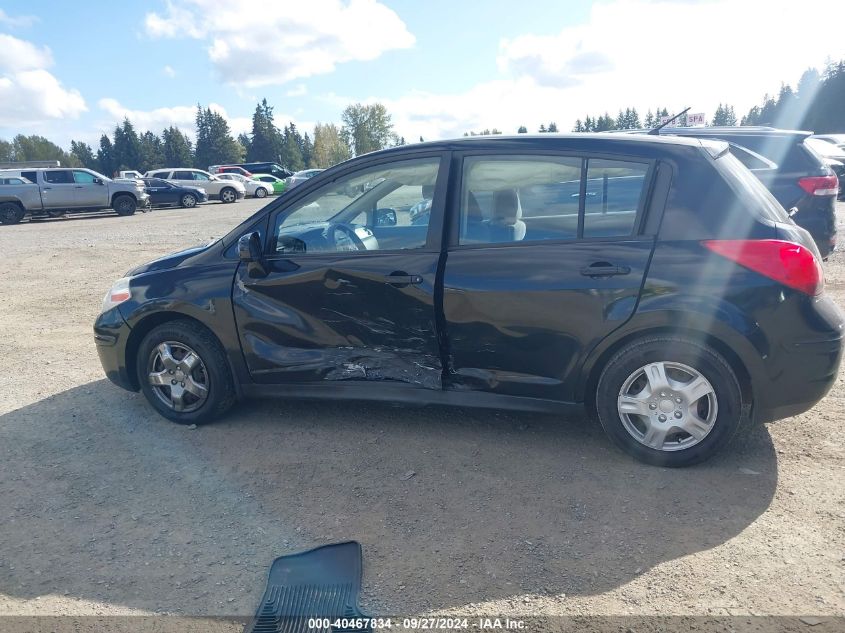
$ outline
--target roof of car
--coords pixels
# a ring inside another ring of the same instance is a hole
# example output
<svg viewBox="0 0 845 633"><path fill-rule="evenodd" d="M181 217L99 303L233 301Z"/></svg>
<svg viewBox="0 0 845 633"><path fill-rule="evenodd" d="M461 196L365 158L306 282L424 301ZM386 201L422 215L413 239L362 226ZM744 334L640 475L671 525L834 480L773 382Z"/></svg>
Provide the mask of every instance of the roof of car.
<svg viewBox="0 0 845 633"><path fill-rule="evenodd" d="M553 147L565 141L599 141L603 144L611 140L615 143L632 144L659 144L703 147L700 139L652 135L644 135L613 133L539 133L534 134L500 135L481 135L403 145L373 152L373 154L387 154L409 149L451 150L474 149L499 149L503 145L510 145L516 147L522 145L535 147L539 144Z"/></svg>

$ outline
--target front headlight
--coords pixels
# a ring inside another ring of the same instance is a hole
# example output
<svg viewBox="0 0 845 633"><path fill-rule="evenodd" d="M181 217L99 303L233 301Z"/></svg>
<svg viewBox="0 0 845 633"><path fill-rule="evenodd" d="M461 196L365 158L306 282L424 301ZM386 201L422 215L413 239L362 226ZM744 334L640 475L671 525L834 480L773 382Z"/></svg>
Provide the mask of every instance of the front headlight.
<svg viewBox="0 0 845 633"><path fill-rule="evenodd" d="M116 281L104 298L102 308L102 312L106 312L131 298L130 278L126 277Z"/></svg>

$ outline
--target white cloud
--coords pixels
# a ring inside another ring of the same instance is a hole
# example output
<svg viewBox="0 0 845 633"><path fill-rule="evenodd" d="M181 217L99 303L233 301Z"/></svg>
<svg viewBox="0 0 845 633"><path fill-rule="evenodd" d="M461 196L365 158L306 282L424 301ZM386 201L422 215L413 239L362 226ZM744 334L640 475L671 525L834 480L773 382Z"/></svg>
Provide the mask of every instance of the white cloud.
<svg viewBox="0 0 845 633"><path fill-rule="evenodd" d="M20 27L29 27L39 21L38 17L34 15L26 15L12 16L8 14L0 7L0 24L13 28Z"/></svg>
<svg viewBox="0 0 845 633"><path fill-rule="evenodd" d="M165 65L162 69L162 73L166 76L170 78L174 78L176 76L176 72L174 68L169 65Z"/></svg>
<svg viewBox="0 0 845 633"><path fill-rule="evenodd" d="M298 84L290 90L286 91L285 96L294 98L303 96L307 94L307 87L303 84Z"/></svg>
<svg viewBox="0 0 845 633"><path fill-rule="evenodd" d="M414 91L396 99L370 99L384 102L394 117L398 132L408 139L456 137L467 131L495 127L513 134L521 124L535 132L539 124L555 121L563 132L569 130L576 119L635 106L643 117L647 109L660 106L677 111L688 105L711 118L718 102L730 102L740 115L762 100L764 93L776 93L782 81L794 85L807 67L820 67L828 57L836 60L845 58L845 41L835 29L801 29L794 26L805 22L807 15L824 15L828 24L845 24L845 5L819 0L801 2L749 0L745 2L716 1L705 4L618 0L594 4L587 22L551 36L525 35L501 40L497 65L502 77L452 94ZM762 24L759 15L767 15Z"/></svg>
<svg viewBox="0 0 845 633"><path fill-rule="evenodd" d="M209 58L220 76L227 83L254 87L278 84L333 71L337 64L350 61L366 61L375 59L390 50L411 47L416 40L395 12L376 0L312 0L300 3L267 3L260 0L171 0L164 15L148 13L145 20L146 33L152 37L172 38L185 36L206 41Z"/></svg>
<svg viewBox="0 0 845 633"><path fill-rule="evenodd" d="M28 70L45 68L53 65L53 59L49 48L45 47L40 48L30 42L5 34L0 33L0 73L7 72L18 72Z"/></svg>
<svg viewBox="0 0 845 633"><path fill-rule="evenodd" d="M47 47L40 48L29 42L4 34L0 34L0 127L8 127L17 131L25 127L40 125L52 119L76 118L87 109L84 99L77 90L64 88L57 78L45 69L53 64L52 54Z"/></svg>
<svg viewBox="0 0 845 633"><path fill-rule="evenodd" d="M150 110L131 109L113 98L104 98L99 100L98 105L109 117L100 122L101 131L110 133L116 124L120 123L124 118L128 118L139 132L150 130L159 135L163 129L172 125L180 128L190 136L195 137L196 105L157 108ZM252 119L248 116L241 117L235 116L230 116L224 106L211 102L208 106L211 110L220 114L226 119L234 136L252 131Z"/></svg>

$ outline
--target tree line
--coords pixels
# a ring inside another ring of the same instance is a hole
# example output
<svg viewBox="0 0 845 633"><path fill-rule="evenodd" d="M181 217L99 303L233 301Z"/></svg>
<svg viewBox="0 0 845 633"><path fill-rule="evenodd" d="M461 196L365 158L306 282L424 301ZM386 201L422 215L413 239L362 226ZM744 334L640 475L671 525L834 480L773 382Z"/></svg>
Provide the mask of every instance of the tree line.
<svg viewBox="0 0 845 633"><path fill-rule="evenodd" d="M275 123L272 106L264 99L257 105L253 116L251 133L234 136L225 117L207 107L197 106L195 121L196 135L194 140L176 126L169 126L159 134L150 131L138 132L128 117L115 127L111 135L102 134L96 149L83 141L72 140L69 152L41 135L17 135L10 141L0 140L0 162L59 160L63 166L89 168L108 175L124 170L137 170L143 172L162 167L194 167L205 169L212 165L246 162L276 162L294 171L306 168L325 168L354 156L405 143L405 139L395 134L391 117L383 104L350 104L342 113L342 124L317 123L312 133L302 133L292 121L280 128Z"/></svg>

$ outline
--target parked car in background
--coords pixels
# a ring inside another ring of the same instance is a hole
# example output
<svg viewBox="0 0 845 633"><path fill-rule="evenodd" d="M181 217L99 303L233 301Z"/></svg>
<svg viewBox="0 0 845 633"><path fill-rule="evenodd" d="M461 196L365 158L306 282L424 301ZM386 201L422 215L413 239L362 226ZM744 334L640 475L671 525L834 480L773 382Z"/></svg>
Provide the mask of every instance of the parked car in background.
<svg viewBox="0 0 845 633"><path fill-rule="evenodd" d="M836 174L839 184L839 199L845 199L845 145L838 145L834 142L825 138L813 136L806 140L806 144L818 154L821 156L827 166Z"/></svg>
<svg viewBox="0 0 845 633"><path fill-rule="evenodd" d="M122 170L124 171L119 171L116 179L142 179L143 175L139 172L134 170Z"/></svg>
<svg viewBox="0 0 845 633"><path fill-rule="evenodd" d="M272 185L252 179L236 173L221 173L216 175L218 179L239 182L245 187L247 197L263 198L273 193L273 189Z"/></svg>
<svg viewBox="0 0 845 633"><path fill-rule="evenodd" d="M58 217L69 211L97 211L111 208L119 215L127 216L134 214L137 209L149 205L149 197L142 185L135 181L113 180L91 170L83 168L50 168L46 169L0 170L0 178L25 180L25 184L9 184L0 191L0 222L7 224L17 223L28 214Z"/></svg>
<svg viewBox="0 0 845 633"><path fill-rule="evenodd" d="M209 167L209 172L213 174L232 173L239 174L250 178L253 174L242 167L234 165L214 165Z"/></svg>
<svg viewBox="0 0 845 633"><path fill-rule="evenodd" d="M242 183L235 181L218 179L217 177L202 170L189 168L165 168L148 171L144 176L148 178L157 178L167 180L181 186L198 187L204 189L210 200L219 200L225 203L231 203L245 197L246 190Z"/></svg>
<svg viewBox="0 0 845 633"><path fill-rule="evenodd" d="M252 177L255 180L263 182L272 186L274 194L282 194L286 189L287 184L285 180L269 174L257 174Z"/></svg>
<svg viewBox="0 0 845 633"><path fill-rule="evenodd" d="M253 162L251 163L237 164L232 166L243 168L248 171L253 175L262 174L270 174L282 179L286 178L292 175L294 173L274 162Z"/></svg>
<svg viewBox="0 0 845 633"><path fill-rule="evenodd" d="M286 178L287 188L291 189L305 182L323 171L322 169L309 169L305 170L299 171Z"/></svg>
<svg viewBox="0 0 845 633"><path fill-rule="evenodd" d="M843 149L845 149L845 134L815 134L810 138L817 139L826 141L831 142Z"/></svg>
<svg viewBox="0 0 845 633"><path fill-rule="evenodd" d="M842 353L843 315L825 291L819 252L808 232L793 223L769 191L731 154L726 143L688 138L599 134L476 137L398 147L366 154L331 168L258 211L218 241L141 265L113 284L94 326L95 341L106 376L121 387L142 392L155 411L179 424L205 423L225 413L240 396L370 399L560 412L576 402L588 405L612 441L639 460L669 467L700 462L724 448L746 424L785 418L810 409L835 384ZM425 200L431 192L432 207L426 223L411 225L396 212Z"/></svg>
<svg viewBox="0 0 845 633"><path fill-rule="evenodd" d="M811 137L811 132L749 126L743 127L664 128L659 131L660 136L683 136L722 140L747 149L765 158L770 163L768 167L760 166L752 171L767 187L778 201L790 214L795 223L808 230L813 237L823 257L827 257L836 247L836 219L835 210L838 193L838 180L835 174L806 142ZM642 134L648 130L634 132Z"/></svg>
<svg viewBox="0 0 845 633"><path fill-rule="evenodd" d="M208 201L208 196L203 188L178 185L159 178L142 178L146 192L150 195L150 206L179 206L185 208L194 208L197 204Z"/></svg>

